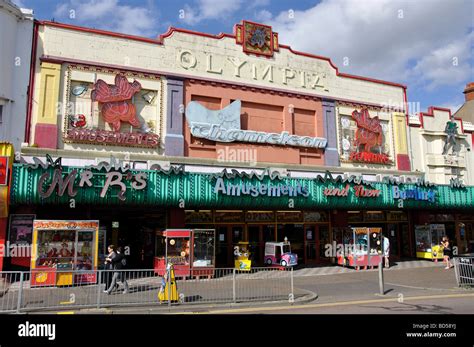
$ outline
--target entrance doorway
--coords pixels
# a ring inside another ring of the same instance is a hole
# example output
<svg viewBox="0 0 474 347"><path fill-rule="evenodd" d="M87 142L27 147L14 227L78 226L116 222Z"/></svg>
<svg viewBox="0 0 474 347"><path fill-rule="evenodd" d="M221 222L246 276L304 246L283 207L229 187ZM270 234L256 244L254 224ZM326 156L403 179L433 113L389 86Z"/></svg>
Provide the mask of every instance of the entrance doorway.
<svg viewBox="0 0 474 347"><path fill-rule="evenodd" d="M276 233L274 224L249 224L247 227L247 232L250 249L251 253L251 257L252 263L258 266L262 266L264 258L264 248L266 242L272 242L276 241Z"/></svg>
<svg viewBox="0 0 474 347"><path fill-rule="evenodd" d="M387 226L383 230L383 235L388 237L390 245L390 258L398 260L403 257L405 258L412 257L411 253L410 244L410 238L409 227L408 223L388 223Z"/></svg>
<svg viewBox="0 0 474 347"><path fill-rule="evenodd" d="M215 225L216 233L216 267L234 267L234 262L233 247L240 241L244 241L244 225Z"/></svg>
<svg viewBox="0 0 474 347"><path fill-rule="evenodd" d="M329 262L330 257L326 257L325 253L327 244L330 244L330 240L329 229L327 225L318 225L306 224L304 227L304 263L309 264L315 264L320 263Z"/></svg>
<svg viewBox="0 0 474 347"><path fill-rule="evenodd" d="M293 224L287 223L289 224L277 224L277 233L278 241L284 241L285 237L287 238L291 245L291 249L292 253L296 253L298 256L298 262L299 264L303 263L305 258L304 241L304 224Z"/></svg>

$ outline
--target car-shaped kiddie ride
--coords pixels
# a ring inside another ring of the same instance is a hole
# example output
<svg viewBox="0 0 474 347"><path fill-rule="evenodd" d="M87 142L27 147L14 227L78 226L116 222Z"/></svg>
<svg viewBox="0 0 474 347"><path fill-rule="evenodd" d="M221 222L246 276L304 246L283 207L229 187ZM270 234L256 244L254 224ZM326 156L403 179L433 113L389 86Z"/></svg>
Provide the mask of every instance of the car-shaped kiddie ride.
<svg viewBox="0 0 474 347"><path fill-rule="evenodd" d="M294 266L298 264L298 258L297 254L291 252L291 247L289 242L266 242L265 246L265 250L264 263L267 265L278 265L286 267Z"/></svg>

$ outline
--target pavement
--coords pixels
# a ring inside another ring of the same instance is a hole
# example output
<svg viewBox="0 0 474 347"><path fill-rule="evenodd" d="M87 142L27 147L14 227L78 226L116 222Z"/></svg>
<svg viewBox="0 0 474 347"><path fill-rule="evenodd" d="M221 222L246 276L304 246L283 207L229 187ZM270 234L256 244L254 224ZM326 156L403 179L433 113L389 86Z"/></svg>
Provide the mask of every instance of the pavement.
<svg viewBox="0 0 474 347"><path fill-rule="evenodd" d="M294 270L294 277L309 277L317 275L328 275L346 273L350 273L359 272L350 267L334 266L317 266L315 267L304 267L298 268ZM445 267L442 261L437 262L424 260L416 260L410 259L408 260L403 260L392 262L390 268L384 268L384 272L390 272L400 270L420 268ZM371 271L371 269L365 270L361 268L361 272L367 271Z"/></svg>
<svg viewBox="0 0 474 347"><path fill-rule="evenodd" d="M283 295L279 301L260 300L230 304L207 303L203 302L187 303L169 307L165 304L161 305L121 305L98 309L80 309L57 311L48 311L48 313L75 314L215 314L253 314L257 313L280 314L342 314L365 313L390 314L405 313L448 314L474 314L474 288L459 288L456 283L454 269L445 270L442 264L428 262L429 266L396 266L384 270L384 295L380 294L378 270L352 270L345 268L335 267L329 271L324 268L313 268L309 271L324 273L308 275L308 269L294 270L294 290L297 294L291 304ZM277 290L282 285L281 280L269 279L267 274L254 273L251 283L265 292L269 290ZM206 295L207 291L215 292L218 287L212 287L211 280L208 288L202 287L199 295ZM286 283L281 289L281 294L287 289ZM227 286L231 285L231 281L227 281ZM193 281L186 281L188 286ZM223 292L230 292L228 287ZM181 285L180 291L186 288ZM219 285L226 281L222 279Z"/></svg>

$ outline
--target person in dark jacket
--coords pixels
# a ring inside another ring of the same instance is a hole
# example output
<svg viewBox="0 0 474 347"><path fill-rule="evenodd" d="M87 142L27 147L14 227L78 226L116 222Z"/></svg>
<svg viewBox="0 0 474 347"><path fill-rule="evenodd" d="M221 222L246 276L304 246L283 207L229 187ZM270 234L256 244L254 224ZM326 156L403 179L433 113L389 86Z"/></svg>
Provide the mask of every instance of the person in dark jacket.
<svg viewBox="0 0 474 347"><path fill-rule="evenodd" d="M121 247L118 247L115 256L111 261L112 266L114 270L119 270L113 272L112 280L108 288L105 292L109 294L118 286L117 282L121 282L124 287L123 294L128 293L129 289L127 281L126 282L124 271L120 271L126 266L126 260L125 256Z"/></svg>
<svg viewBox="0 0 474 347"><path fill-rule="evenodd" d="M113 260L117 257L116 248L114 245L109 245L108 248L108 252L109 252L106 258L105 259L105 270L113 270ZM112 277L112 272L108 271L104 271L105 279L105 284L106 284L105 288L104 293L111 294L107 291L110 286L111 286L113 275Z"/></svg>

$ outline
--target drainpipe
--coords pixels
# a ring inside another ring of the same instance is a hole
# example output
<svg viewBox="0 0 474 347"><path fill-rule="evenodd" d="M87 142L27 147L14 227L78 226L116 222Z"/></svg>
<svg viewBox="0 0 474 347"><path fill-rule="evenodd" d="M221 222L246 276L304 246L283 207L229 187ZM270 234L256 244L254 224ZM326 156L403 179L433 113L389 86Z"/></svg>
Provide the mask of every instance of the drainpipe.
<svg viewBox="0 0 474 347"><path fill-rule="evenodd" d="M36 20L34 20L33 34L32 45L32 51L30 61L30 71L28 91L28 96L27 111L25 129L25 135L24 142L29 144L30 142L31 115L33 102L34 86L35 79L36 59L37 46L38 32L40 23Z"/></svg>

